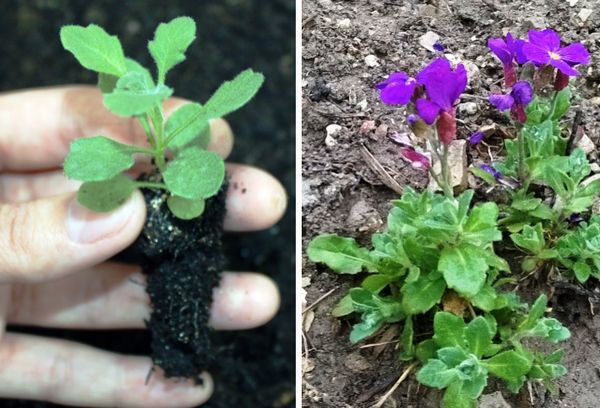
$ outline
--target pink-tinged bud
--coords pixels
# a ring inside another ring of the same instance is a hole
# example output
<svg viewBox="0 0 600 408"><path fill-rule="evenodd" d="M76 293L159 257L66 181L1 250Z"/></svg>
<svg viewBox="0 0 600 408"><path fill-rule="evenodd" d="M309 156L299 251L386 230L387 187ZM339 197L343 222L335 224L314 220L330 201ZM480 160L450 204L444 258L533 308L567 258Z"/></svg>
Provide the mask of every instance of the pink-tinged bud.
<svg viewBox="0 0 600 408"><path fill-rule="evenodd" d="M510 65L503 65L505 86L508 87L512 87L517 81L517 75L516 70L513 63L512 64L512 60Z"/></svg>
<svg viewBox="0 0 600 408"><path fill-rule="evenodd" d="M567 87L569 84L569 76L565 74L560 71L557 71L557 74L555 79L554 86L555 91L560 91Z"/></svg>
<svg viewBox="0 0 600 408"><path fill-rule="evenodd" d="M442 111L439 116L436 123L438 134L439 139L443 144L448 145L454 140L456 139L457 127L455 115L453 110L450 112Z"/></svg>
<svg viewBox="0 0 600 408"><path fill-rule="evenodd" d="M524 106L521 104L516 103L512 106L511 111L511 115L513 119L521 123L525 123L527 121L527 117Z"/></svg>
<svg viewBox="0 0 600 408"><path fill-rule="evenodd" d="M405 159L406 159L410 162L412 167L416 169L425 171L429 169L430 165L430 161L428 157L416 151L412 148L401 148L401 153Z"/></svg>

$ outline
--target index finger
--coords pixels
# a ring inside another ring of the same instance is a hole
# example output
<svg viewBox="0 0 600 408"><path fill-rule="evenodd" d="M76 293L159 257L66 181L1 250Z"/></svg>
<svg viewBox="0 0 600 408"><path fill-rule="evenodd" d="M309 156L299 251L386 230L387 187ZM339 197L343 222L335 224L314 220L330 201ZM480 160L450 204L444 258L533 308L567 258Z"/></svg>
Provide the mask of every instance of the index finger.
<svg viewBox="0 0 600 408"><path fill-rule="evenodd" d="M49 88L20 91L0 95L0 170L21 171L43 170L60 167L69 150L70 143L76 138L102 135L126 144L148 146L147 138L137 119L118 117L103 106L102 94L97 88L90 86L62 86ZM226 157L231 150L233 137L231 130L225 121L218 119L211 123L211 143L208 148ZM180 98L171 98L163 103L166 115L188 101Z"/></svg>

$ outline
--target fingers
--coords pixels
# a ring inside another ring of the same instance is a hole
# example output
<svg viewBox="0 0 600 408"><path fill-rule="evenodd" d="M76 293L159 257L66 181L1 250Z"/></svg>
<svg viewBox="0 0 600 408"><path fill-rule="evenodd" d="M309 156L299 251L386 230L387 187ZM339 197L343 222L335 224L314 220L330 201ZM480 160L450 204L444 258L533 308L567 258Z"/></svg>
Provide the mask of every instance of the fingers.
<svg viewBox="0 0 600 408"><path fill-rule="evenodd" d="M94 349L90 347L68 341L13 334L6 334L0 346L0 397L41 400L62 404L91 407L191 407L204 403L213 392L213 383L209 374L203 374L203 384L195 387L191 381L178 381L171 379L166 379L158 372L153 373L148 383L144 382L152 365L150 359L143 357L123 356Z"/></svg>
<svg viewBox="0 0 600 408"><path fill-rule="evenodd" d="M287 198L283 186L271 175L259 169L253 167L235 164L229 164L227 168L230 182L227 199L227 212L224 226L227 231L253 231L267 228L275 224L284 214L287 204ZM0 177L0 202L13 203L23 203L64 193L76 191L81 183L66 179L61 171L53 171L34 174L11 174Z"/></svg>
<svg viewBox="0 0 600 408"><path fill-rule="evenodd" d="M139 191L135 191L126 203L112 213L93 213L78 204L73 193L39 200L23 204L8 204L0 205L0 283L7 282L39 281L59 277L72 272L88 268L112 256L130 245L140 233L145 220L146 209L144 199Z"/></svg>
<svg viewBox="0 0 600 408"><path fill-rule="evenodd" d="M117 117L104 107L101 93L98 89L88 86L67 86L2 94L0 98L0 170L18 171L46 169L60 167L69 149L70 144L75 138L103 135L124 143L144 146L148 144L144 132L136 119ZM231 130L224 120L216 120L211 123L212 140L209 147L225 157L232 150L233 136ZM179 105L185 103L183 99L173 98L165 103L166 112L171 112Z"/></svg>
<svg viewBox="0 0 600 408"><path fill-rule="evenodd" d="M145 320L150 316L149 299L145 291L145 278L137 267L120 264L106 263L83 272L66 277L59 280L31 285L13 285L12 300L7 319L9 323L50 327L75 328L143 328ZM273 281L265 276L254 273L237 273L225 272L219 285L214 291L214 298L209 324L214 328L220 330L238 330L258 327L271 320L278 310L280 302L279 292Z"/></svg>
<svg viewBox="0 0 600 408"><path fill-rule="evenodd" d="M287 195L282 185L275 178L265 171L249 166L234 164L229 164L227 168L229 176L229 186L227 200L227 215L224 226L227 231L253 231L268 228L276 223L283 215L287 206Z"/></svg>

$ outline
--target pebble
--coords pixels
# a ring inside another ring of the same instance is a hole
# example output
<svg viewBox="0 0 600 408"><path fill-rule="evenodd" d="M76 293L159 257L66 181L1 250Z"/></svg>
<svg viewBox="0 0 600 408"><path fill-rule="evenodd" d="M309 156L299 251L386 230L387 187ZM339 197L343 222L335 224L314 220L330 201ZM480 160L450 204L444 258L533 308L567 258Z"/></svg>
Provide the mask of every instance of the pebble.
<svg viewBox="0 0 600 408"><path fill-rule="evenodd" d="M430 31L429 31L422 35L419 39L419 44L423 47L431 52L435 52L437 51L433 48L434 44L440 40L440 36L434 32Z"/></svg>
<svg viewBox="0 0 600 408"><path fill-rule="evenodd" d="M576 144L576 146L582 149L586 154L586 155L589 154L595 150L595 146L592 140L585 134L581 137L581 138Z"/></svg>
<svg viewBox="0 0 600 408"><path fill-rule="evenodd" d="M378 58L374 55L370 54L372 55L367 55L364 60L366 65L370 67L375 67L379 66Z"/></svg>
<svg viewBox="0 0 600 408"><path fill-rule="evenodd" d="M581 20L582 22L586 22L590 16L593 12L593 10L592 9L582 8L579 13L578 16Z"/></svg>
<svg viewBox="0 0 600 408"><path fill-rule="evenodd" d="M479 408L512 408L506 401L503 397L502 393L498 391L490 394L481 395L478 405Z"/></svg>
<svg viewBox="0 0 600 408"><path fill-rule="evenodd" d="M465 103L461 103L457 106L458 112L462 115L468 115L470 116L476 114L478 109L477 104L474 102L463 102Z"/></svg>
<svg viewBox="0 0 600 408"><path fill-rule="evenodd" d="M375 131L375 135L377 139L381 139L387 136L389 126L385 124L380 124Z"/></svg>
<svg viewBox="0 0 600 408"><path fill-rule="evenodd" d="M361 101L357 103L357 107L358 107L362 110L360 111L365 111L367 109L368 103L366 99L362 99Z"/></svg>
<svg viewBox="0 0 600 408"><path fill-rule="evenodd" d="M590 103L597 106L600 106L600 97L595 97L591 99L590 98Z"/></svg>
<svg viewBox="0 0 600 408"><path fill-rule="evenodd" d="M449 145L448 154L448 160L451 176L451 183L452 187L459 191L463 191L468 186L468 172L467 168L468 164L467 157L467 140L459 139L454 141ZM436 159L434 154L433 165L433 170L436 174L441 175L441 167L440 162ZM431 191L438 191L439 187L435 181L432 178L427 188ZM432 151L428 143L428 151Z"/></svg>
<svg viewBox="0 0 600 408"><path fill-rule="evenodd" d="M325 144L330 147L331 147L337 144L337 142L334 137L340 132L342 128L340 125L336 124L331 124L326 127L326 133Z"/></svg>
<svg viewBox="0 0 600 408"><path fill-rule="evenodd" d="M337 21L337 27L340 28L345 29L350 27L351 23L350 19L346 18L347 19L342 19Z"/></svg>
<svg viewBox="0 0 600 408"><path fill-rule="evenodd" d="M354 372L364 372L371 368L371 364L368 359L362 356L358 350L348 355L345 359L344 363L345 367Z"/></svg>
<svg viewBox="0 0 600 408"><path fill-rule="evenodd" d="M590 168L593 173L600 173L600 164L596 163L591 163Z"/></svg>
<svg viewBox="0 0 600 408"><path fill-rule="evenodd" d="M569 0L569 5L570 7L574 7L578 2L578 0Z"/></svg>

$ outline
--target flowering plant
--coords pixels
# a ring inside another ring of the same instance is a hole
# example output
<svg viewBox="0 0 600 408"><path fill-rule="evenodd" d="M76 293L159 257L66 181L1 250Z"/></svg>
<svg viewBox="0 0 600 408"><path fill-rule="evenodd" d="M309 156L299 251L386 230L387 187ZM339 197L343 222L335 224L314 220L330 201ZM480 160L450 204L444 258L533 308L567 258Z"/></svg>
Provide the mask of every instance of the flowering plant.
<svg viewBox="0 0 600 408"><path fill-rule="evenodd" d="M148 43L148 48L158 70L155 79L145 67L125 56L118 38L108 34L99 26L91 24L86 27L72 25L61 28L60 37L64 48L71 52L82 66L98 73L98 86L102 89L104 105L117 116L137 118L146 135L150 147L131 146L100 136L78 139L73 142L64 163L64 171L69 178L83 182L78 193L78 201L84 206L98 212L111 211L126 201L136 187L163 189L169 193L168 206L175 216L184 219L196 218L202 214L205 201L219 191L224 180L225 168L222 158L206 149L210 140L209 121L223 116L245 105L263 84L264 76L247 69L233 79L222 84L205 104L191 103L180 107L167 120L161 104L173 93L173 89L165 85L166 74L176 65L185 59L185 52L196 37L196 24L190 17L178 17L167 23L160 24L156 30L154 39ZM132 180L123 173L135 165L134 154L150 156L159 173L150 181ZM167 151L172 152L173 160L167 160Z"/></svg>
<svg viewBox="0 0 600 408"><path fill-rule="evenodd" d="M505 140L505 156L502 162L480 164L471 168L474 174L508 193L508 201L499 205L494 202L473 203L474 191L468 190L457 195L452 186L448 162L448 148L457 137L457 123L454 106L467 86L467 72L462 63L454 67L444 57L435 59L413 78L407 72L397 72L376 86L384 103L409 106L408 124L416 136L428 140L428 149L423 150L405 141L399 152L416 170L427 171L444 193L417 192L407 187L401 198L393 202L384 231L371 236L372 250L361 246L353 239L329 234L319 235L307 246L310 260L324 263L337 273L352 274L368 272L360 287L351 289L334 310L334 316L361 313L361 321L353 327L350 338L354 343L372 336L386 323L403 322L401 359L422 363L416 378L423 384L445 390L444 406L448 408L474 407L490 375L506 380L509 389L516 393L527 380L541 381L552 393L557 391L553 381L567 371L560 363L562 350L545 355L534 350L523 339L537 337L556 343L567 339L571 334L557 319L544 317L548 298L542 293L531 307L521 301L511 288L517 280L507 261L493 249L503 238L503 231L510 233L510 240L502 246L525 251L520 273L525 274L546 271L576 276L583 283L591 276L600 277L600 217L587 217L589 209L600 191L600 179L589 179L590 166L582 149L574 148L563 135L562 122L570 106L569 77L580 75L575 66L589 63L589 54L581 43L561 47L559 36L551 29L530 32L527 40L515 39L509 32L505 38L489 39L488 46L502 63L506 91L489 95L489 102L512 120L516 138ZM519 67L525 64L533 65L535 73L529 80L519 73ZM485 140L484 132L475 132L468 140L473 146ZM552 197L542 196L537 186L546 186L553 191ZM441 163L439 175L430 163L433 155ZM417 342L430 330L433 319L433 337Z"/></svg>

